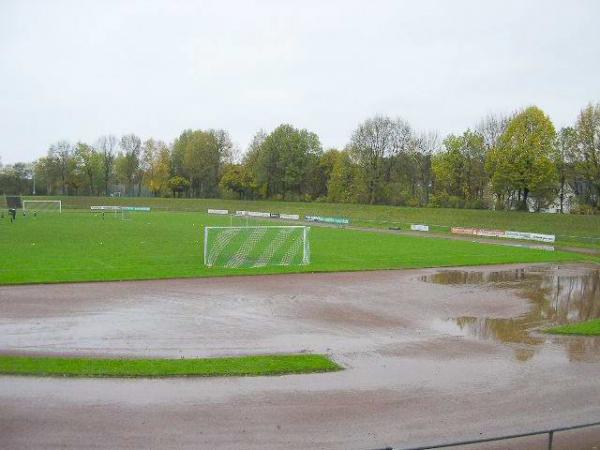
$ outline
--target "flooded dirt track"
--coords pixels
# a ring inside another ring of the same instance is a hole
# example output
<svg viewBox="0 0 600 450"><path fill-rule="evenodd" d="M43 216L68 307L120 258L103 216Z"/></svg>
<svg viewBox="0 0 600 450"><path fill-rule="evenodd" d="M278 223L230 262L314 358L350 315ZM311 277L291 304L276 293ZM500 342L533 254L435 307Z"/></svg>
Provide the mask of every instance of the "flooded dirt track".
<svg viewBox="0 0 600 450"><path fill-rule="evenodd" d="M600 338L548 336L540 331L547 326L600 317L600 267L564 264L435 270L393 271L63 285L0 287L0 353L153 357L197 357L257 353L302 352L327 353L347 369L337 373L250 378L129 380L0 377L0 448L92 447L97 448L367 448L398 447L501 435L600 420ZM556 449L600 448L600 428L555 435ZM547 448L544 437L464 448Z"/></svg>

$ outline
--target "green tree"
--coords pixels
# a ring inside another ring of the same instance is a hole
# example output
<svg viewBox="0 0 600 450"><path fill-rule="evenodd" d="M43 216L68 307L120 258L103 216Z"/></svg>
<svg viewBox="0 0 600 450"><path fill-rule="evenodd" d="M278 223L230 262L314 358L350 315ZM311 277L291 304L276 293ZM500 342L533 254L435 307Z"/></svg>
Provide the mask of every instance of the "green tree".
<svg viewBox="0 0 600 450"><path fill-rule="evenodd" d="M399 118L395 120L384 116L375 116L360 124L351 137L350 149L353 158L357 161L363 178L366 182L368 191L368 202L372 204L377 202L381 197L382 190L385 177L386 158L395 156L402 152L407 152L414 143L411 127Z"/></svg>
<svg viewBox="0 0 600 450"><path fill-rule="evenodd" d="M29 194L31 191L32 168L30 165L20 162L19 162L12 165L0 166L0 194Z"/></svg>
<svg viewBox="0 0 600 450"><path fill-rule="evenodd" d="M576 149L577 167L582 176L587 182L590 188L587 192L586 199L588 202L593 203L600 208L600 103L594 106L590 104L580 112L575 128L577 133L577 145Z"/></svg>
<svg viewBox="0 0 600 450"><path fill-rule="evenodd" d="M328 184L328 201L340 203L349 203L358 202L362 199L361 196L362 181L360 178L359 169L357 165L353 163L349 151L343 151L336 154Z"/></svg>
<svg viewBox="0 0 600 450"><path fill-rule="evenodd" d="M429 199L433 186L433 181L432 160L433 156L439 149L439 142L437 132L430 132L421 134L414 139L414 145L411 146L412 150L409 155L413 161L413 165L415 169L411 181L412 195L415 200L419 200L419 205L428 205Z"/></svg>
<svg viewBox="0 0 600 450"><path fill-rule="evenodd" d="M53 191L52 190L53 188L51 180L49 176L49 162L47 157L40 157L36 162L33 168L35 176L36 184L36 194L42 194L51 195Z"/></svg>
<svg viewBox="0 0 600 450"><path fill-rule="evenodd" d="M75 150L68 163L68 177L66 182L69 188L69 195L79 195L79 191L81 187L85 185L86 181L86 177L82 162L75 148Z"/></svg>
<svg viewBox="0 0 600 450"><path fill-rule="evenodd" d="M140 164L141 144L141 139L134 134L123 135L120 141L120 147L122 151L119 156L117 164L117 169L123 182L126 186L126 193L132 197L134 194L134 187Z"/></svg>
<svg viewBox="0 0 600 450"><path fill-rule="evenodd" d="M555 161L558 177L558 189L560 214L564 212L565 192L569 181L574 181L575 175L575 169L574 160L577 149L577 133L575 129L571 127L565 127L560 130L558 135L556 147Z"/></svg>
<svg viewBox="0 0 600 450"><path fill-rule="evenodd" d="M129 191L128 189L127 170L127 162L125 157L123 153L120 152L116 155L114 165L115 183L117 184L116 188L121 192L124 186L124 194L127 195Z"/></svg>
<svg viewBox="0 0 600 450"><path fill-rule="evenodd" d="M183 163L184 174L190 179L191 185L192 195L206 197L214 197L218 195L219 191L219 180L222 173L223 166L230 160L232 145L231 141L227 133L222 130L209 130L207 131L197 130L190 133L185 132L185 137L178 145L185 143Z"/></svg>
<svg viewBox="0 0 600 450"><path fill-rule="evenodd" d="M174 197L182 196L190 187L190 181L184 177L178 176L174 176L167 181L167 185L169 189L172 193Z"/></svg>
<svg viewBox="0 0 600 450"><path fill-rule="evenodd" d="M108 196L110 192L110 184L113 178L116 155L115 154L115 150L117 143L116 137L112 135L107 135L99 138L97 145L97 150L100 156L102 180L103 182L105 196Z"/></svg>
<svg viewBox="0 0 600 450"><path fill-rule="evenodd" d="M68 182L70 174L70 171L73 167L71 160L73 157L73 149L71 145L68 141L63 140L51 145L49 149L47 158L48 166L48 173L49 177L60 190L60 193L64 195L68 194Z"/></svg>
<svg viewBox="0 0 600 450"><path fill-rule="evenodd" d="M241 164L229 164L225 166L220 182L220 186L222 190L234 192L238 195L239 199L243 199L252 194L255 188L252 177L245 166Z"/></svg>
<svg viewBox="0 0 600 450"><path fill-rule="evenodd" d="M467 184L465 178L465 167L466 163L465 158L461 151L462 143L462 138L450 134L444 141L444 152L437 154L433 157L432 167L435 178L437 191L442 191L450 195L465 197L465 188Z"/></svg>
<svg viewBox="0 0 600 450"><path fill-rule="evenodd" d="M101 168L102 162L100 154L90 145L82 142L78 142L75 147L75 156L85 177L88 189L88 194L92 195L97 192L97 188L96 184L101 176Z"/></svg>
<svg viewBox="0 0 600 450"><path fill-rule="evenodd" d="M144 172L143 180L146 186L152 193L155 196L159 195L166 187L171 173L171 155L168 147L164 142L151 139L144 141L141 162L141 167Z"/></svg>
<svg viewBox="0 0 600 450"><path fill-rule="evenodd" d="M253 174L264 197L280 197L286 199L297 199L308 192L308 181L313 165L317 164L322 151L321 145L317 135L304 129L297 129L284 123L278 127L261 142L253 157L252 165Z"/></svg>
<svg viewBox="0 0 600 450"><path fill-rule="evenodd" d="M259 195L265 198L264 186L261 186L258 181L258 174L260 170L258 166L261 149L262 145L268 135L262 130L259 130L254 136L243 158L242 163L245 169L247 176L251 178L252 195Z"/></svg>
<svg viewBox="0 0 600 450"><path fill-rule="evenodd" d="M449 135L443 142L443 151L434 155L432 163L432 169L435 176L436 189L449 195L458 197L467 202L472 202L478 200L483 200L484 191L488 182L488 178L485 169L486 150L483 135L467 130L460 136Z"/></svg>
<svg viewBox="0 0 600 450"><path fill-rule="evenodd" d="M514 116L509 122L504 132L498 140L497 146L489 152L486 162L486 168L491 177L492 187L498 198L506 201L510 207L515 202L519 209L528 209L528 196L533 195L539 200L548 198L554 190L557 182L557 172L554 164L555 158L555 143L556 133L552 122L541 109L534 106L527 108Z"/></svg>
<svg viewBox="0 0 600 450"><path fill-rule="evenodd" d="M191 137L194 132L190 129L183 131L175 140L172 147L171 160L171 165L172 171L174 175L183 176L183 177L187 176L186 170L184 166L184 161L186 150L186 148Z"/></svg>
<svg viewBox="0 0 600 450"><path fill-rule="evenodd" d="M338 158L340 152L337 150L332 148L322 153L318 159L318 161L312 161L307 172L306 190L312 199L320 198L327 198L328 194L328 185L334 165Z"/></svg>

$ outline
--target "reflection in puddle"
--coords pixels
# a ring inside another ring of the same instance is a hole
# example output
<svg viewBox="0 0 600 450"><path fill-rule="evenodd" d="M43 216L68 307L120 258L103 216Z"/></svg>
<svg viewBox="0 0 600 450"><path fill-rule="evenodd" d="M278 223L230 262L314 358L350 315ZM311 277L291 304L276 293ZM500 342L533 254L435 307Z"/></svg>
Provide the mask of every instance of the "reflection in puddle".
<svg viewBox="0 0 600 450"><path fill-rule="evenodd" d="M600 318L600 270L581 268L562 269L556 268L527 268L517 270L489 272L463 271L444 271L422 277L423 281L449 285L471 285L486 289L509 289L530 302L531 308L526 314L510 319L471 317L460 317L449 320L447 324L435 323L434 328L456 335L474 336L480 339L491 340L515 344L539 345L549 340L559 341L567 348L570 358L575 360L586 359L592 354L600 359L600 338L559 338L538 333L532 333L533 330L545 327ZM533 350L520 347L517 351L517 359L526 360L533 356ZM452 332L452 328L460 332Z"/></svg>

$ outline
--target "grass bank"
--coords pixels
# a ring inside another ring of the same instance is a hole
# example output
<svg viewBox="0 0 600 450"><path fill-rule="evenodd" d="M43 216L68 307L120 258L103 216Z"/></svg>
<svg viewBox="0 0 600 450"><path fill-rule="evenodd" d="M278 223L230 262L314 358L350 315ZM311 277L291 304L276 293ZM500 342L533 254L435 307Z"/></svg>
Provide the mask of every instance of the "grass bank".
<svg viewBox="0 0 600 450"><path fill-rule="evenodd" d="M593 336L600 336L600 319L597 319L589 321L565 325L552 328L545 330L547 333L554 334L570 335Z"/></svg>
<svg viewBox="0 0 600 450"><path fill-rule="evenodd" d="M0 356L0 374L11 375L53 376L70 377L212 377L235 376L258 376L328 372L341 370L340 366L325 356L316 354L299 354L295 355L269 355L195 359L103 359L9 356Z"/></svg>

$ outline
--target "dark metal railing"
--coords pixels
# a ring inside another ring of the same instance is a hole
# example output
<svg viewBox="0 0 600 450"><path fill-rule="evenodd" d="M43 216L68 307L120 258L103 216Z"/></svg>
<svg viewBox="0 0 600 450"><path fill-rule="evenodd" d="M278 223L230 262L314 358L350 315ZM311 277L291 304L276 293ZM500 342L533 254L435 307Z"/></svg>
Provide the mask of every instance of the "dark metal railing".
<svg viewBox="0 0 600 450"><path fill-rule="evenodd" d="M600 426L600 422L592 422L594 423L589 423L549 429L517 434L470 440L459 441L448 443L429 445L414 447L397 448L395 447L387 447L379 450L427 450L445 448L469 445L506 440L548 434L548 450L552 450L553 440L555 433L591 427Z"/></svg>

